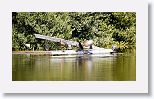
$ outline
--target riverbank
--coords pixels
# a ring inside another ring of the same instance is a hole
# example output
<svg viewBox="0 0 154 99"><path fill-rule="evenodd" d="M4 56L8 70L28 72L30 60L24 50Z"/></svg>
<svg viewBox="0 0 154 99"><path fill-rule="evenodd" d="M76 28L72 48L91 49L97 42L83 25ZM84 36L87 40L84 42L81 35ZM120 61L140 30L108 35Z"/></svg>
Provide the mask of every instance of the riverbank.
<svg viewBox="0 0 154 99"><path fill-rule="evenodd" d="M82 51L70 50L59 50L45 51L13 51L12 54L25 54L40 55L68 55L72 54L70 55L84 54L109 54L113 52L113 50L111 49L107 49L101 48L99 49L86 50Z"/></svg>
<svg viewBox="0 0 154 99"><path fill-rule="evenodd" d="M12 51L12 54L26 54L39 55L52 54L51 52L53 51Z"/></svg>

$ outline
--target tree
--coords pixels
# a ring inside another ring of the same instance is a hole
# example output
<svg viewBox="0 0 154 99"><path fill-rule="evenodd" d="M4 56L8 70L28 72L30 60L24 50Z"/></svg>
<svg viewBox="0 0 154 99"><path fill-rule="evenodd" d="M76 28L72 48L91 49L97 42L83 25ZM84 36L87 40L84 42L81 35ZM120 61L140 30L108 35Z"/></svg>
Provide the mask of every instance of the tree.
<svg viewBox="0 0 154 99"><path fill-rule="evenodd" d="M45 50L46 45L50 45L49 50L53 50L59 49L58 44L56 43L38 39L35 38L34 34L40 34L44 35L57 37L70 40L74 40L82 42L86 39L93 39L94 41L94 45L101 47L111 48L111 46L115 43L121 44L125 47L134 48L136 43L136 13L132 12L13 12L12 15L12 49L17 50L27 50L27 48L24 44L31 44L31 49L38 50Z"/></svg>

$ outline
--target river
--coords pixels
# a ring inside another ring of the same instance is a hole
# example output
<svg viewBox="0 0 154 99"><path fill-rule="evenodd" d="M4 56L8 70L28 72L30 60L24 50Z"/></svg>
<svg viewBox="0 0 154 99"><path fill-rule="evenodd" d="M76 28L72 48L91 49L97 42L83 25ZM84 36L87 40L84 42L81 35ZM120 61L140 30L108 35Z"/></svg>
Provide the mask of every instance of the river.
<svg viewBox="0 0 154 99"><path fill-rule="evenodd" d="M71 56L73 55L61 56L39 55L21 54L12 54L12 80L15 81L135 81L136 79L136 55L133 53L120 53L122 54L112 55L114 56L105 57L102 55L92 56L94 55Z"/></svg>

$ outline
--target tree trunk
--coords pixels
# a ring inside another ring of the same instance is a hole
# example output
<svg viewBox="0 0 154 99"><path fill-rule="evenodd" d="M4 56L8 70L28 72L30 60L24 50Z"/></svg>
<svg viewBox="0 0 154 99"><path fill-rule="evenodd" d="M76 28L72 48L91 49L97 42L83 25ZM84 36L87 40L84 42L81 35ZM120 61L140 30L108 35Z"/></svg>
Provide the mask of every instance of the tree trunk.
<svg viewBox="0 0 154 99"><path fill-rule="evenodd" d="M119 42L119 50L120 48L120 40Z"/></svg>

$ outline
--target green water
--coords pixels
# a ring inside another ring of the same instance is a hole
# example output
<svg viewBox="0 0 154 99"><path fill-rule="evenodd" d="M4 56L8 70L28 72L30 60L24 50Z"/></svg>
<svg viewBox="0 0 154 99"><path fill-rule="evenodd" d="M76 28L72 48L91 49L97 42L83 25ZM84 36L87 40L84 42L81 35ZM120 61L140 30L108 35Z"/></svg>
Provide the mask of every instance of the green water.
<svg viewBox="0 0 154 99"><path fill-rule="evenodd" d="M120 54L108 57L98 56L85 55L83 56L63 56L55 57L48 55L12 55L12 80L15 81L135 81L136 79L136 56L134 53L128 54L129 53L125 54Z"/></svg>

